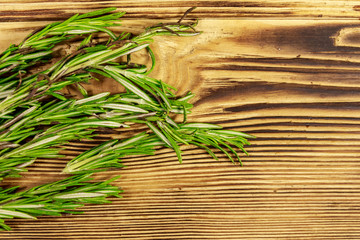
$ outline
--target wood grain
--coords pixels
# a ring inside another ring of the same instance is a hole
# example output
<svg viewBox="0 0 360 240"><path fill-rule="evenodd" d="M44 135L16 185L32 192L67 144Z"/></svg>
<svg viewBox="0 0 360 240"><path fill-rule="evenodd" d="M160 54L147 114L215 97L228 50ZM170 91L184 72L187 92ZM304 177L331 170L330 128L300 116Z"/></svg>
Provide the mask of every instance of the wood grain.
<svg viewBox="0 0 360 240"><path fill-rule="evenodd" d="M8 222L15 231L0 233L0 239L249 239L359 239L360 233L360 93L360 40L359 2L334 0L322 1L299 0L295 2L275 0L229 1L50 1L35 0L7 1L0 0L0 48L5 49L9 44L18 42L35 28L50 21L61 20L73 14L109 6L115 6L128 12L123 22L124 28L136 31L156 23L178 19L189 6L199 6L190 16L200 18L199 28L204 34L194 38L169 37L160 39L153 46L159 64L152 75L178 87L180 93L191 89L197 96L194 100L195 108L189 120L218 123L229 129L240 130L257 136L248 149L251 157L243 157L244 167L234 166L221 156L219 163L213 160L204 152L192 147L184 148L184 164L178 164L175 153L167 149L160 149L156 156L136 157L123 159L127 167L118 171L96 175L100 179L106 179L117 173L123 176L116 183L125 190L122 199L114 199L112 204L84 207L84 215L56 217L41 217L38 221L17 219ZM24 178L12 179L10 183L28 186L50 181L59 177L58 173L69 158L83 148L77 145L67 158L56 160L40 160L34 164ZM114 88L105 82L101 89Z"/></svg>

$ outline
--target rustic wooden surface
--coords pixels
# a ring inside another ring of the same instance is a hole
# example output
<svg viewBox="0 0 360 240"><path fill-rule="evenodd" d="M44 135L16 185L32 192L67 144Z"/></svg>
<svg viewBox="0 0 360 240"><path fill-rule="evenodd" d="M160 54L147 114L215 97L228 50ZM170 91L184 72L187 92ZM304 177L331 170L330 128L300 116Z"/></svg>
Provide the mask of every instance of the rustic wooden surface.
<svg viewBox="0 0 360 240"><path fill-rule="evenodd" d="M36 27L55 20L62 20L78 12L85 12L103 7L114 6L127 12L123 26L138 32L144 26L176 19L190 6L199 6L189 17L198 17L200 21L198 29L205 32L200 36L193 38L170 37L159 40L155 46L158 63L154 76L174 85L182 91L191 89L197 96L191 120L218 123L230 129L240 130L257 136L248 149L250 156L244 158L244 168L236 167L223 158L218 163L203 152L194 148L184 149L184 164L178 164L175 154L169 150L160 150L156 156L124 159L128 167L119 171L123 177L115 183L124 189L123 199L114 199L113 204L85 207L85 215L54 217L42 217L38 220L15 220L7 221L15 231L0 233L0 239L194 239L360 239L360 29L360 2L341 0L316 1L312 0L284 1L279 0L225 1L89 1L0 0L0 50L4 49L11 43L18 42ZM55 178L66 161L38 161L23 178L13 180L13 184L29 185L45 182ZM105 179L115 172L97 176ZM108 89L110 85L99 86Z"/></svg>

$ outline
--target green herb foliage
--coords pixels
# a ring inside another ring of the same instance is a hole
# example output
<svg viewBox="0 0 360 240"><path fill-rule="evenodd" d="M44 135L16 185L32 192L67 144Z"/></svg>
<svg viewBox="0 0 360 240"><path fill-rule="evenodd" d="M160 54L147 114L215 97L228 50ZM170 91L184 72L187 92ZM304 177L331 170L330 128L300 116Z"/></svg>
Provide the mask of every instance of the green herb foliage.
<svg viewBox="0 0 360 240"><path fill-rule="evenodd" d="M3 219L12 218L35 218L42 215L59 215L63 213L80 213L75 209L87 203L97 204L109 202L105 197L118 196L122 191L110 184L114 179L103 182L94 182L89 178L94 173L123 167L120 158L133 155L154 155L159 147L173 148L181 164L182 160L181 145L193 145L205 150L216 160L219 151L233 161L241 161L237 152L239 149L245 153L244 145L249 145L247 139L253 136L244 133L224 129L220 126L208 123L186 123L187 115L191 113L192 104L188 102L194 95L190 92L183 96L177 96L175 88L149 75L155 65L155 58L150 46L156 36L195 36L199 34L195 29L197 22L182 23L185 17L193 8L189 9L177 23L159 24L145 29L143 33L136 35L126 32L116 34L107 27L120 27L119 21L124 12L114 12L113 7L81 15L76 15L63 22L52 23L26 37L19 45L12 45L0 55L0 179L7 177L20 177L22 172L38 158L53 159L62 157L61 150L72 141L90 139L96 136L96 131L110 129L117 134L117 128L127 128L133 130L133 126L142 125L142 132L122 140L114 139L105 142L81 154L68 162L62 172L72 175L57 182L45 184L23 191L18 191L18 187L0 188L0 225L3 230L11 230ZM101 75L112 79L125 87L126 91L118 94L112 94L105 92L90 96L84 85L94 78L94 74ZM77 38L82 40L75 51L50 64L43 63L54 59L54 48ZM132 63L130 55L139 51L147 51L152 61L150 66ZM79 99L62 93L65 86L76 86L83 97ZM93 40L99 33L105 33L109 38L105 41L95 44ZM34 65L39 64L49 68L34 72ZM183 116L183 122L176 122L174 117L179 114Z"/></svg>

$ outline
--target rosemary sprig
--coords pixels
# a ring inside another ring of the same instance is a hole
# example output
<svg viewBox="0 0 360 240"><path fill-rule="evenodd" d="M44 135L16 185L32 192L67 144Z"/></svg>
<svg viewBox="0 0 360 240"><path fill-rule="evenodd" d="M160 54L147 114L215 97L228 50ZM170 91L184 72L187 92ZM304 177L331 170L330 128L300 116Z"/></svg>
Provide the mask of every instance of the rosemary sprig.
<svg viewBox="0 0 360 240"><path fill-rule="evenodd" d="M38 216L48 215L59 216L64 213L78 214L82 211L75 210L87 204L99 204L110 203L110 201L105 198L110 197L120 197L119 195L122 191L117 187L110 184L112 182L118 178L118 177L102 182L89 182L91 174L78 174L56 182L44 184L24 191L16 191L18 187L14 187L6 189L0 189L0 226L5 230L12 230L9 226L5 224L4 219L17 218L34 219Z"/></svg>
<svg viewBox="0 0 360 240"><path fill-rule="evenodd" d="M13 72L17 73L19 70L23 70L50 57L51 54L55 45L80 35L84 35L99 32L106 32L111 38L116 39L115 34L106 27L119 26L119 18L123 16L126 12L110 13L116 9L114 8L107 8L81 15L77 14L65 21L52 23L34 32L27 37L18 45L10 45L4 52L0 54L0 76L6 73L7 74ZM1 80L2 84L6 83L13 79L18 74L14 74L10 79L5 78Z"/></svg>
<svg viewBox="0 0 360 240"><path fill-rule="evenodd" d="M175 150L181 164L182 161L181 151L179 144L191 144L204 149L214 158L218 159L217 155L213 152L212 148L218 149L226 155L229 159L235 163L232 155L234 155L241 164L241 160L234 147L238 148L247 153L243 146L249 144L246 138L252 138L253 136L240 132L229 130L223 130L219 125L205 124L200 123L192 124L186 124L180 125L176 128L167 122L157 121L158 128L150 122L146 122L153 133L149 133L143 132L121 142L114 140L107 141L101 145L87 151L69 161L63 172L75 174L80 173L91 173L97 171L105 171L114 168L124 167L121 163L121 158L130 155L151 155L155 154L155 147L161 146L169 147Z"/></svg>

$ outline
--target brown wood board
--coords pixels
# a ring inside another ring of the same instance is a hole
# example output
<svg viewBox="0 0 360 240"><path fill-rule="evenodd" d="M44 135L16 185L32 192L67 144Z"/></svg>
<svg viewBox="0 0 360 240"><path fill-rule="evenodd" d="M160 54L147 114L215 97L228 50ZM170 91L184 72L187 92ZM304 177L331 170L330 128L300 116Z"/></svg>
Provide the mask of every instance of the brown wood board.
<svg viewBox="0 0 360 240"><path fill-rule="evenodd" d="M35 0L7 1L0 0L0 49L4 50L10 43L17 43L34 29L49 22L63 20L74 14L112 6L128 12L123 21L124 29L140 32L146 26L177 19L191 6L199 7L188 17L200 19L198 29L204 32L199 36L186 38L172 37L159 38L153 45L158 64L152 75L178 88L180 93L190 90L196 94L193 113L188 120L216 123L230 129L242 131L258 136L247 149L251 155L243 158L244 167L235 166L223 156L218 163L204 152L193 147L183 147L184 163L179 164L173 151L161 148L155 156L135 157L123 159L127 167L118 171L98 174L97 178L106 179L115 174L123 175L115 184L124 188L123 198L106 205L89 205L83 208L86 214L57 217L41 217L37 220L16 219L7 221L14 231L0 233L0 239L189 239L360 239L360 136L360 3L356 1L312 1L308 0L292 1L201 1L45 1ZM10 179L13 185L31 186L57 179L67 160L38 160L21 179ZM113 82L97 84L93 91L117 89ZM79 153L73 150L68 157Z"/></svg>

